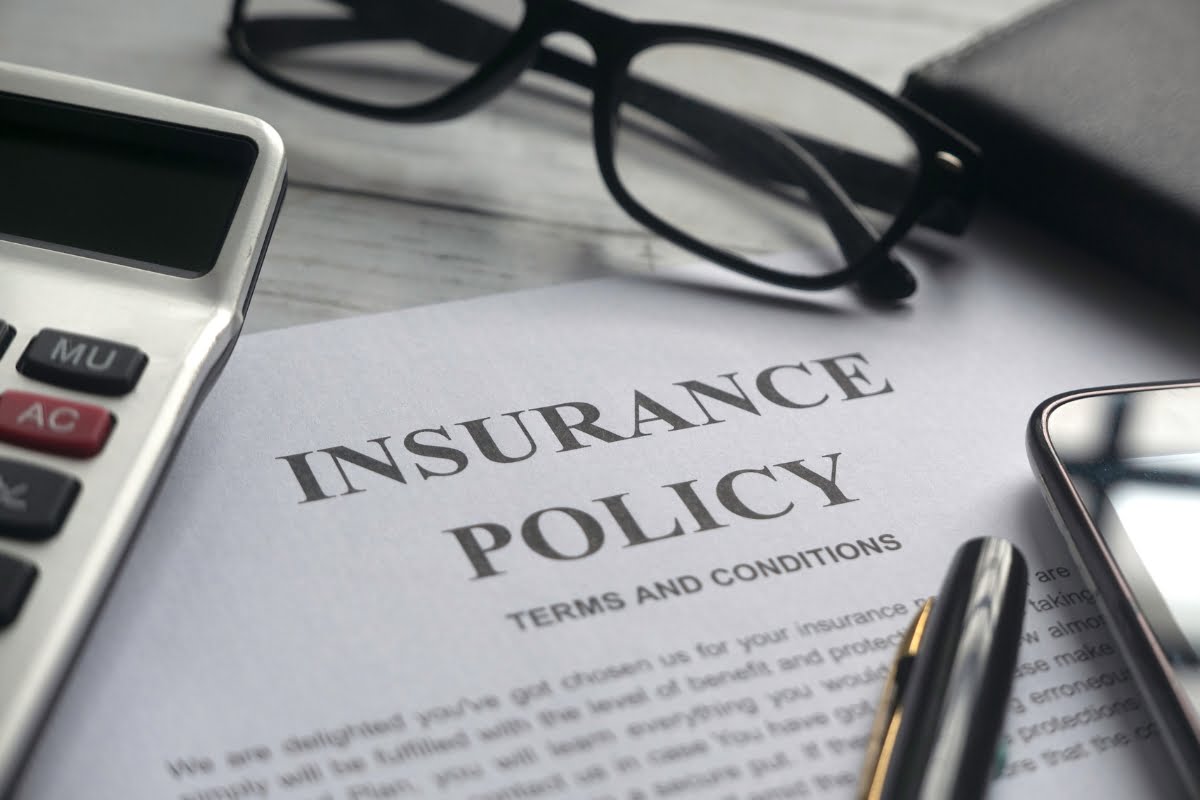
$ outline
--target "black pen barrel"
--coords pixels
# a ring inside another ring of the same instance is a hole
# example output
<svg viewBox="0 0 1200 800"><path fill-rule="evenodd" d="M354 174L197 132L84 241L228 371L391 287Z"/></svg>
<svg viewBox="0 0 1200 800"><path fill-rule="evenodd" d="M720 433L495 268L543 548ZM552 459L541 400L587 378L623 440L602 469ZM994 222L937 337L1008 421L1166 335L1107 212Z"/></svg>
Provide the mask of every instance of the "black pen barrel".
<svg viewBox="0 0 1200 800"><path fill-rule="evenodd" d="M901 719L882 794L888 800L952 798L958 800L982 797L995 770L997 747L1007 705L1020 642L1027 586L1027 566L1019 551L1006 540L991 538L970 539L959 549L934 604L930 622L900 701Z"/></svg>

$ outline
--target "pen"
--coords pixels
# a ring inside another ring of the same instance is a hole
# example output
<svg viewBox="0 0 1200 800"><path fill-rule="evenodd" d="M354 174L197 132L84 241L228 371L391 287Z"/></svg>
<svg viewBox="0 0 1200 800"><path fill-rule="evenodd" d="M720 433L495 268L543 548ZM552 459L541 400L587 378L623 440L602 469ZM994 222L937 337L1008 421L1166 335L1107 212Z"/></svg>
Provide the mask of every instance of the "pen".
<svg viewBox="0 0 1200 800"><path fill-rule="evenodd" d="M1028 572L1020 552L1005 539L977 538L965 542L957 552L937 597L926 600L902 639L886 680L869 740L858 796L863 800L962 799L982 797L995 770L997 745L1010 691L1022 628Z"/></svg>

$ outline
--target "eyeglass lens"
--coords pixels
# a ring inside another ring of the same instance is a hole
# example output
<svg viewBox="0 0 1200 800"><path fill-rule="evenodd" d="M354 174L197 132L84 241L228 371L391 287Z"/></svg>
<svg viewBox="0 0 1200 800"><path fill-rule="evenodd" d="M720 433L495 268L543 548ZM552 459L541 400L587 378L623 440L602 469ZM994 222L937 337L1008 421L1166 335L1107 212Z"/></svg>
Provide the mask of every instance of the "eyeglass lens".
<svg viewBox="0 0 1200 800"><path fill-rule="evenodd" d="M918 150L910 135L894 121L855 96L790 65L730 48L700 44L663 44L638 53L622 86L614 150L615 169L627 192L659 219L708 245L764 266L803 272L836 271L865 255L909 201L917 176ZM872 192L873 209L854 196L866 163L876 179L882 165L891 165L888 192ZM782 261L771 256L792 250L806 250L810 258Z"/></svg>

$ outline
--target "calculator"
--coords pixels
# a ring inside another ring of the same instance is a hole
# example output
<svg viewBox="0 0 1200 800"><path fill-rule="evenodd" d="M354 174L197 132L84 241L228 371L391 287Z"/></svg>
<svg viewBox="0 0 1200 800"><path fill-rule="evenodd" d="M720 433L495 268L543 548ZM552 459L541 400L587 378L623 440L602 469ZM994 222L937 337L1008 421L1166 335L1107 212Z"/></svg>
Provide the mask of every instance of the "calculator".
<svg viewBox="0 0 1200 800"><path fill-rule="evenodd" d="M75 77L0 63L0 797L12 783L190 418L236 342L285 189L285 158L280 138L268 124L249 116Z"/></svg>

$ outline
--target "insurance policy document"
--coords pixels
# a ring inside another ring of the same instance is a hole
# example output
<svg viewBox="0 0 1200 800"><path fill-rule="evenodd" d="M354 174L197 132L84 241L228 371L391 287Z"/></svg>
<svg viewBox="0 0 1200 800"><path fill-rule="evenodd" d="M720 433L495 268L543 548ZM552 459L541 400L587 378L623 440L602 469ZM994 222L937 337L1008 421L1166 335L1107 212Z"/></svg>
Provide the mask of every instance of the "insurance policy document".
<svg viewBox="0 0 1200 800"><path fill-rule="evenodd" d="M28 767L16 798L375 800L382 798L850 798L879 690L897 641L922 599L937 590L954 548L970 536L1005 536L1019 545L1032 566L1023 646L1006 724L1007 757L992 798L1172 796L1171 767L1130 672L1045 509L1024 455L1024 425L1037 402L1054 393L1094 384L1193 376L1200 348L1187 320L1147 305L1137 289L1106 294L1054 285L1052 264L1022 267L991 251L927 270L919 295L905 309L871 309L839 295L792 300L643 277L583 283L246 337L200 412Z"/></svg>

